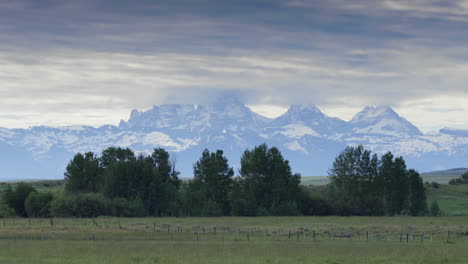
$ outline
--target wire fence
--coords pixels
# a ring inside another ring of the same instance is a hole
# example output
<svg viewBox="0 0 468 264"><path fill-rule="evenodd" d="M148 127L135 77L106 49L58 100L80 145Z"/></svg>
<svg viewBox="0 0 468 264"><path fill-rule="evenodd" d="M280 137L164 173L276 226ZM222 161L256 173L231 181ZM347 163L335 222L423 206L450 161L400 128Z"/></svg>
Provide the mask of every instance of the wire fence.
<svg viewBox="0 0 468 264"><path fill-rule="evenodd" d="M3 219L3 223L0 222L0 240L37 240L42 241L46 240L95 241L127 241L137 240L160 241L206 241L210 240L227 241L309 241L317 242L326 241L332 241L391 243L428 243L441 242L450 243L455 241L468 239L468 229L463 226L454 227L426 226L420 228L409 225L396 230L387 226L358 227L343 227L336 225L325 226L279 227L265 227L259 226L241 227L222 225L177 225L152 221L144 221L145 219L130 221L123 221L119 218L109 217L105 218L81 218Z"/></svg>

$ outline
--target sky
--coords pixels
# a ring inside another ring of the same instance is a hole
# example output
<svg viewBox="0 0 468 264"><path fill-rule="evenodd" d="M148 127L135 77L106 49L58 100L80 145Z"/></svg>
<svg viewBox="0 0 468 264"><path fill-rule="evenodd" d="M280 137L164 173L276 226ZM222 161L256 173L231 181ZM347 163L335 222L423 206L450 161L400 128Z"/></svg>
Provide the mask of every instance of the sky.
<svg viewBox="0 0 468 264"><path fill-rule="evenodd" d="M390 105L401 115L426 132L446 127L468 129L468 0L437 1L431 0L329 0L325 1L305 0L163 0L156 1L90 0L73 1L53 0L1 0L0 8L0 127L14 128L40 125L59 126L82 124L96 126L118 123L122 119L127 119L132 109L147 109L154 105L173 103L199 104L212 102L225 95L238 97L258 113L271 117L279 116L291 104L315 104L326 114L348 120L367 105Z"/></svg>

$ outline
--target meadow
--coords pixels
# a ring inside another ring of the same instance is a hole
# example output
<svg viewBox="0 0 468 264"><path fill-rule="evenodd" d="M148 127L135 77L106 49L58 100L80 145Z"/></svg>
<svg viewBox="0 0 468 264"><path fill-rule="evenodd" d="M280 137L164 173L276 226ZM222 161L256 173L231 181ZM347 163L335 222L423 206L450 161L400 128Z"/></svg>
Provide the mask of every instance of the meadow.
<svg viewBox="0 0 468 264"><path fill-rule="evenodd" d="M0 263L222 263L323 263L327 264L356 263L468 263L468 185L452 185L442 184L436 188L427 185L428 201L437 200L445 216L437 217L410 217L406 216L384 217L251 217L123 218L110 217L86 218L16 218L0 219ZM33 181L32 185L39 191L59 191L63 189L63 181ZM303 183L319 193L325 191L326 177L303 177ZM0 183L0 189L4 189L17 183Z"/></svg>
<svg viewBox="0 0 468 264"><path fill-rule="evenodd" d="M468 258L468 217L256 217L176 218L120 218L100 217L96 219L74 218L36 219L4 219L0 224L0 263L465 263ZM424 240L420 237L424 232Z"/></svg>

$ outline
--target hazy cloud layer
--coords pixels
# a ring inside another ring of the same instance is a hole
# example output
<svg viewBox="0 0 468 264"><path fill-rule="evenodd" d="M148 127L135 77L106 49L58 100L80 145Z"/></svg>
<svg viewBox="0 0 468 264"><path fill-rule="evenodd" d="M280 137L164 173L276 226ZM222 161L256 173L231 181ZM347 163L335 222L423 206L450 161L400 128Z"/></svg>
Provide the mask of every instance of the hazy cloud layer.
<svg viewBox="0 0 468 264"><path fill-rule="evenodd" d="M468 1L389 0L385 1L357 0L305 1L301 0L279 1L148 1L131 2L127 1L32 1L1 1L0 9L0 127L22 127L41 124L50 125L88 124L92 125L115 124L133 108L144 109L161 103L205 103L222 94L235 94L258 111L273 116L292 103L315 103L328 114L348 119L367 104L390 104L404 116L426 131L444 126L468 128L468 88Z"/></svg>

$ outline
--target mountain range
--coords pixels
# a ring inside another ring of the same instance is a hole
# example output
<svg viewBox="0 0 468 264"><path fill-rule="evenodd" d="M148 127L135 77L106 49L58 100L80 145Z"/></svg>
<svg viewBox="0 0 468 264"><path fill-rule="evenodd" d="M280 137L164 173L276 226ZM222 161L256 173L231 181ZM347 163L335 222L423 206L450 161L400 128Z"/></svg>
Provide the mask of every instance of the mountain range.
<svg viewBox="0 0 468 264"><path fill-rule="evenodd" d="M425 134L407 120L399 115L389 106L368 106L354 116L349 122L326 115L313 105L292 105L285 114L273 119L267 118L256 113L236 99L228 99L213 104L199 105L189 105L171 104L156 106L146 111L133 110L128 121L121 121L118 126L106 125L97 128L89 126L57 127L38 126L25 129L14 129L0 128L0 180L42 178L62 178L67 162L78 152L92 151L98 154L104 149L110 146L129 147L137 153L149 153L156 147L162 147L171 152L182 177L191 177L194 164L205 148L210 150L223 149L232 167L239 168L241 156L244 150L263 143L278 147L289 161L294 171L306 176L319 175L326 175L335 157L348 145L362 144L378 154L390 151L396 155L403 155L408 166L421 171L438 170L468 165L468 131L444 128L436 132Z"/></svg>

